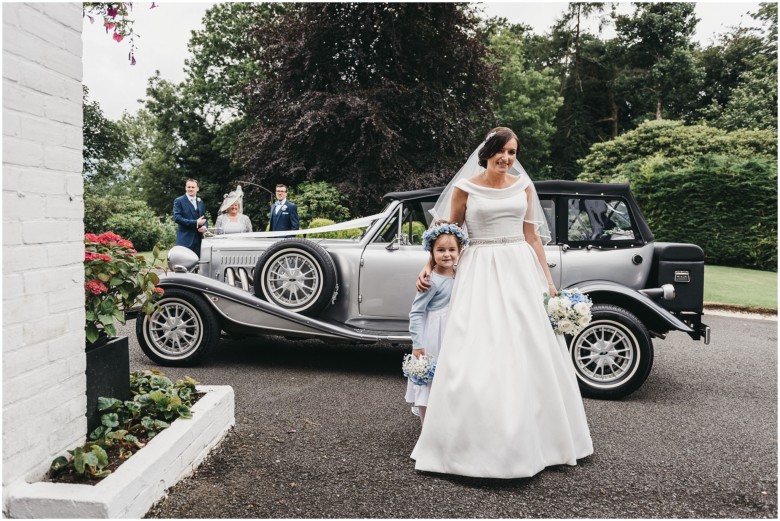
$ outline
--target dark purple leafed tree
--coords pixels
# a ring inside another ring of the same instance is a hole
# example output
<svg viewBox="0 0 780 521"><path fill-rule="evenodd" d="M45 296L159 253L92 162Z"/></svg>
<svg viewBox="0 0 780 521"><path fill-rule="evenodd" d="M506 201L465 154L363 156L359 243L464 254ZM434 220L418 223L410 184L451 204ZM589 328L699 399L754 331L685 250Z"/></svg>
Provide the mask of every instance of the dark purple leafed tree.
<svg viewBox="0 0 780 521"><path fill-rule="evenodd" d="M238 158L257 184L266 185L282 182L293 185L309 180L332 182L349 197L351 209L357 215L375 210L384 192L444 184L469 154L489 124L491 95L496 72L485 61L487 50L482 41L473 7L466 4L440 3L309 3L293 5L272 24L258 27L251 36L256 40L259 64L267 74L248 88L247 128L238 151Z"/></svg>

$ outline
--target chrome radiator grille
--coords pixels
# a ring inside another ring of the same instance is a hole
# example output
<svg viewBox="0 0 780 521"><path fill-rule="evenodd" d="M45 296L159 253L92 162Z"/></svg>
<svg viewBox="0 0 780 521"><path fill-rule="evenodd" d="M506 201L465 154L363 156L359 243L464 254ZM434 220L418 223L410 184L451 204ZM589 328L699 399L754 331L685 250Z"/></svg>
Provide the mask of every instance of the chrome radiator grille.
<svg viewBox="0 0 780 521"><path fill-rule="evenodd" d="M221 266L240 267L238 266L245 267L254 268L258 260L259 256L255 255L225 255L221 257Z"/></svg>

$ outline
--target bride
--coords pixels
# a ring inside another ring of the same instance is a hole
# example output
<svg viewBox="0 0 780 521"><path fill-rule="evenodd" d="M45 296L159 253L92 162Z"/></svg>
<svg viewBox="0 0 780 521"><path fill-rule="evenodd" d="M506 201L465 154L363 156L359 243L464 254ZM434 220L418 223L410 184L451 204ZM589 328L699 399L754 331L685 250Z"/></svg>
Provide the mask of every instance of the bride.
<svg viewBox="0 0 780 521"><path fill-rule="evenodd" d="M545 260L542 237L549 241L549 231L532 182L516 160L519 140L511 129L500 127L492 130L443 192L433 211L435 219L448 216L450 222L465 223L471 242L459 259L448 317L421 435L411 455L417 470L477 477L504 478L531 477L549 465L576 465L576 460L592 454L593 450L584 408L563 337L554 335L543 304L544 292L554 296L557 292ZM418 289L426 289L431 267L427 264L418 281Z"/></svg>

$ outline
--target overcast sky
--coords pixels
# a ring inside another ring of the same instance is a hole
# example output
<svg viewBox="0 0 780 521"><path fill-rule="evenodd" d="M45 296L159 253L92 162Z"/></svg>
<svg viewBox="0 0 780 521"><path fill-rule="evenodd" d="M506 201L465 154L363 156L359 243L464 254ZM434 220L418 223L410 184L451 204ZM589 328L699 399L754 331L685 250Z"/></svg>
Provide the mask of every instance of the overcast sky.
<svg viewBox="0 0 780 521"><path fill-rule="evenodd" d="M105 32L99 19L93 25L84 17L83 42L84 83L90 88L90 99L99 102L107 118L118 119L123 111L134 112L141 106L138 100L144 98L148 79L158 69L163 78L175 82L182 82L184 61L188 56L187 47L191 32L202 28L201 20L205 12L213 3L163 2L151 10L151 2L134 2L132 17L135 21L135 29L139 36L136 41L136 66L129 66L127 58L129 47L126 41L117 44ZM696 15L700 20L695 38L704 45L710 45L716 36L741 23L747 25L751 20L746 13L758 11L758 2L699 2L696 7ZM529 25L539 34L545 33L567 5L563 2L503 2L484 4L486 16L504 16L512 23L523 23ZM631 10L627 4L622 8Z"/></svg>

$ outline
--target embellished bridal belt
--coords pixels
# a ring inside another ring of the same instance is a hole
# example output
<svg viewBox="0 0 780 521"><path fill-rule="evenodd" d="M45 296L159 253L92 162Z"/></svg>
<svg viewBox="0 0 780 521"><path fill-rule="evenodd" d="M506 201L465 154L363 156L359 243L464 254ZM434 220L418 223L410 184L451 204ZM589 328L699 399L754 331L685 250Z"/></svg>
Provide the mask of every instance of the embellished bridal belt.
<svg viewBox="0 0 780 521"><path fill-rule="evenodd" d="M469 239L469 245L477 246L482 245L497 245L516 244L520 243L525 242L525 238L523 234L519 235L479 239Z"/></svg>

